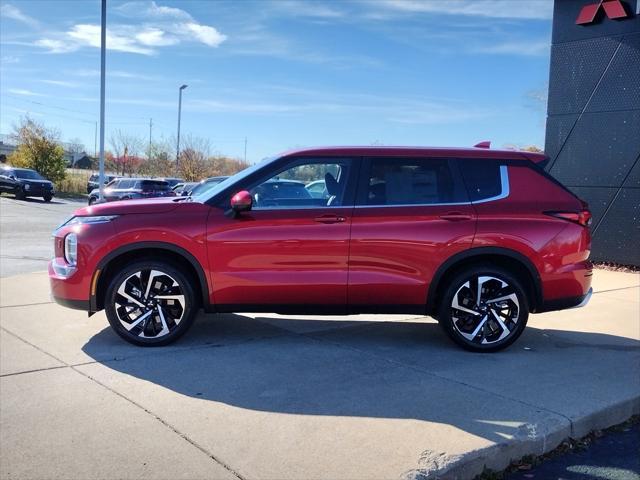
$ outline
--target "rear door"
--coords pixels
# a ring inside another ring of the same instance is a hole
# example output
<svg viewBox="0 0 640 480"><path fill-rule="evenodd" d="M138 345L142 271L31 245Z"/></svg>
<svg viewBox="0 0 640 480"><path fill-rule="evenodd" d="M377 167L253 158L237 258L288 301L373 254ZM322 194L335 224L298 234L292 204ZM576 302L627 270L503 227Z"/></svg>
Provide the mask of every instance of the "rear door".
<svg viewBox="0 0 640 480"><path fill-rule="evenodd" d="M424 311L429 284L435 271L446 258L471 246L475 230L476 216L460 174L457 160L442 158L368 158L363 163L351 230L348 297L351 311L374 311L382 305L386 311L394 309Z"/></svg>

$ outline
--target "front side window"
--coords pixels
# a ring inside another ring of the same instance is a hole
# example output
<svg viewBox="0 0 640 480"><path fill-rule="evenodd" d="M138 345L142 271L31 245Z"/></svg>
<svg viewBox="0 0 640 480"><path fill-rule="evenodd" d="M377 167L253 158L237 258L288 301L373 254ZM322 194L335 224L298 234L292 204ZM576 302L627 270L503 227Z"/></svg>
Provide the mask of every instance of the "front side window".
<svg viewBox="0 0 640 480"><path fill-rule="evenodd" d="M463 183L459 177L453 160L445 159L415 158L371 158L365 204L373 206L414 205L428 205L466 203L468 199Z"/></svg>
<svg viewBox="0 0 640 480"><path fill-rule="evenodd" d="M293 166L287 167L276 174L264 179L249 189L253 199L253 209L260 209L318 208L332 206L340 206L344 205L350 163L346 160L335 160L337 161L309 162L299 161ZM322 184L322 191L327 193L318 195L312 193L307 187Z"/></svg>
<svg viewBox="0 0 640 480"><path fill-rule="evenodd" d="M17 178L23 179L27 179L42 180L43 178L41 175L34 171L30 170L15 170L15 174Z"/></svg>

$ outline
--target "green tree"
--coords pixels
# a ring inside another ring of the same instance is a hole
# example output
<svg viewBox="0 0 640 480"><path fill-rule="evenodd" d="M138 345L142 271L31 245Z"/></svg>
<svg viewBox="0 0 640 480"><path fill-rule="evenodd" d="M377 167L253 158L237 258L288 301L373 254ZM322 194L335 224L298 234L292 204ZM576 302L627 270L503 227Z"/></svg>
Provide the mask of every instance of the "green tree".
<svg viewBox="0 0 640 480"><path fill-rule="evenodd" d="M18 142L18 147L8 158L9 163L17 167L34 169L46 178L54 182L64 180L66 172L66 163L62 146L58 142L58 136L55 132L46 128L43 124L36 122L28 117L24 117L20 125L14 128L14 135Z"/></svg>

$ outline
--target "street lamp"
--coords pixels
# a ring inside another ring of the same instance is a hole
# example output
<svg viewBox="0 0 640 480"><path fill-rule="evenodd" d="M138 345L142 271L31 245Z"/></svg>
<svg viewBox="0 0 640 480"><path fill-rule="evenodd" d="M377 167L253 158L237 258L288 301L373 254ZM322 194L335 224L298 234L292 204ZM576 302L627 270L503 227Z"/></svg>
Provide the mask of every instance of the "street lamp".
<svg viewBox="0 0 640 480"><path fill-rule="evenodd" d="M177 142L176 165L177 169L179 161L180 143L180 133L181 115L182 93L182 91L188 87L188 85L184 84L179 87L179 96L178 115L177 138Z"/></svg>

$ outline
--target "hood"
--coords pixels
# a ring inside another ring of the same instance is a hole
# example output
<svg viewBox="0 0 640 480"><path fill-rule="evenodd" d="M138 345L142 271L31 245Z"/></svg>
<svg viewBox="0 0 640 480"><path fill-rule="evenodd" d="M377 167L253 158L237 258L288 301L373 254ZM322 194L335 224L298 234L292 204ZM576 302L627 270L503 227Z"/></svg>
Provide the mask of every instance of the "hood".
<svg viewBox="0 0 640 480"><path fill-rule="evenodd" d="M25 179L19 178L17 179L20 183L24 184L37 185L46 185L48 186L53 185L51 181L45 180L29 179Z"/></svg>
<svg viewBox="0 0 640 480"><path fill-rule="evenodd" d="M177 208L180 202L175 202L182 197L159 198L139 200L128 200L111 202L93 205L79 209L74 212L74 216L113 215L138 214L147 214L164 213L169 212Z"/></svg>

